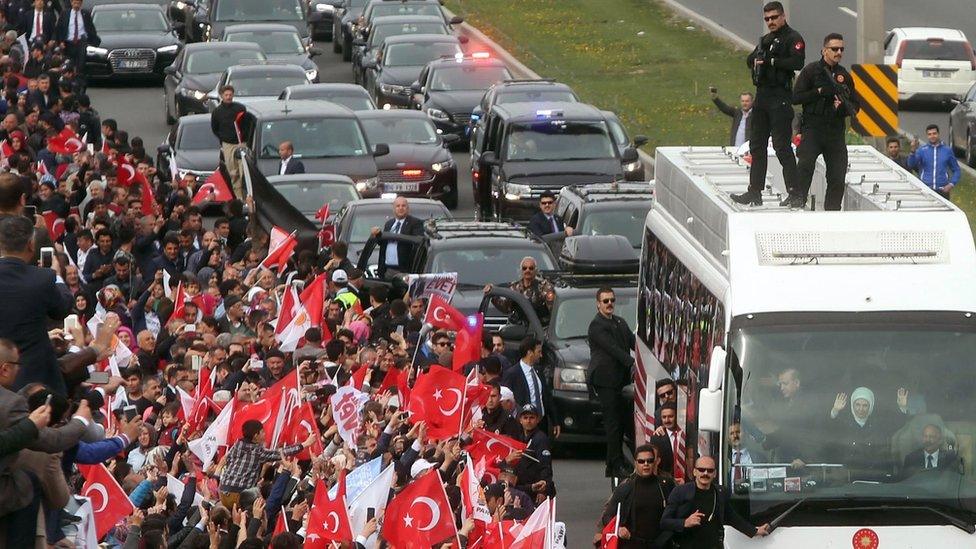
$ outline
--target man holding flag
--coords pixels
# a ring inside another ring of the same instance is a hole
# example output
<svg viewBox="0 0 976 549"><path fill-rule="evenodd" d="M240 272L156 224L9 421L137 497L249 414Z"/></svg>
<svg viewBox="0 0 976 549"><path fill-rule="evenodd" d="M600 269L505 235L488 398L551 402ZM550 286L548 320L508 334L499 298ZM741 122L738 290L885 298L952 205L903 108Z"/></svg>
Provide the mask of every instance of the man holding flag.
<svg viewBox="0 0 976 549"><path fill-rule="evenodd" d="M671 533L661 533L660 520L667 503L667 499L675 485L671 478L657 476L656 449L652 444L639 446L635 452L635 464L634 473L618 485L604 507L603 515L598 525L601 529L594 538L594 544L603 547L616 547L620 549L666 547ZM613 523L613 529L607 529Z"/></svg>

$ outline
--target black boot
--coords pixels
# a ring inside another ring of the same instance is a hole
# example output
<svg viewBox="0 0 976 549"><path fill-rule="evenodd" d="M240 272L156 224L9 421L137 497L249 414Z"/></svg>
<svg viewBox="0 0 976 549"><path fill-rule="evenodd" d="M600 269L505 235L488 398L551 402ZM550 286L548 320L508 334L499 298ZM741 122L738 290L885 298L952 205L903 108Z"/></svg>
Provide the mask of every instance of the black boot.
<svg viewBox="0 0 976 549"><path fill-rule="evenodd" d="M761 195L759 192L748 191L741 194L734 194L730 195L731 199L735 202L740 204L754 206L762 206L763 203Z"/></svg>

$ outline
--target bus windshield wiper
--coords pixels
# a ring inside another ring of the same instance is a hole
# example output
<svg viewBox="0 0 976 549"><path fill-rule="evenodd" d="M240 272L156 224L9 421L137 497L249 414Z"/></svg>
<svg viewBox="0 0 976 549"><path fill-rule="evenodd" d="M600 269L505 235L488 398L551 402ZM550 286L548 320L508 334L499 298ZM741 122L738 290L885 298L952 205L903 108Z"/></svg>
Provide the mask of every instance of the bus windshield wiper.
<svg viewBox="0 0 976 549"><path fill-rule="evenodd" d="M769 522L769 531L771 532L776 529L783 520L795 510L810 499L808 498L801 498L791 505L784 511L771 520Z"/></svg>
<svg viewBox="0 0 976 549"><path fill-rule="evenodd" d="M970 534L976 533L976 525L974 525L971 518L967 520L957 515L960 513L952 514L941 509L931 504L908 502L910 505L888 504L838 507L825 509L829 512L888 511L911 510L927 511L945 519L952 525ZM942 505L938 506L955 511L957 509Z"/></svg>

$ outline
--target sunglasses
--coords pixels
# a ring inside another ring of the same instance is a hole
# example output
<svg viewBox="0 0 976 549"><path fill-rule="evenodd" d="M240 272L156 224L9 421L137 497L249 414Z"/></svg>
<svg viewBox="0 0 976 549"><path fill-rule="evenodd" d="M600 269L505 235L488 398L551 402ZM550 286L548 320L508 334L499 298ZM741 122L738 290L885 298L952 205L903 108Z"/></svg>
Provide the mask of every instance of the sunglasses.
<svg viewBox="0 0 976 549"><path fill-rule="evenodd" d="M608 304L615 303L616 299L614 298L605 298L607 299L603 299L600 301L604 304Z"/></svg>
<svg viewBox="0 0 976 549"><path fill-rule="evenodd" d="M780 18L783 14L778 14L776 15L763 17L764 21L767 22L773 21Z"/></svg>
<svg viewBox="0 0 976 549"><path fill-rule="evenodd" d="M666 397L675 393L676 392L673 389L658 393L656 394L660 397Z"/></svg>
<svg viewBox="0 0 976 549"><path fill-rule="evenodd" d="M636 463L643 465L653 464L655 460L653 459L638 459L637 458Z"/></svg>
<svg viewBox="0 0 976 549"><path fill-rule="evenodd" d="M520 268L524 271L532 271L536 270L536 266L532 265L528 265L530 266L523 266Z"/></svg>
<svg viewBox="0 0 976 549"><path fill-rule="evenodd" d="M435 346L448 346L449 344L449 342L445 341L442 341L434 343Z"/></svg>
<svg viewBox="0 0 976 549"><path fill-rule="evenodd" d="M834 52L843 52L845 51L845 47L827 47L826 49L830 50Z"/></svg>
<svg viewBox="0 0 976 549"><path fill-rule="evenodd" d="M694 468L700 473L705 474L712 474L714 473L716 469L714 468L707 468L698 467Z"/></svg>
<svg viewBox="0 0 976 549"><path fill-rule="evenodd" d="M541 201L540 204L545 206L546 205L550 205L554 204L554 201L550 200L543 200L545 201Z"/></svg>

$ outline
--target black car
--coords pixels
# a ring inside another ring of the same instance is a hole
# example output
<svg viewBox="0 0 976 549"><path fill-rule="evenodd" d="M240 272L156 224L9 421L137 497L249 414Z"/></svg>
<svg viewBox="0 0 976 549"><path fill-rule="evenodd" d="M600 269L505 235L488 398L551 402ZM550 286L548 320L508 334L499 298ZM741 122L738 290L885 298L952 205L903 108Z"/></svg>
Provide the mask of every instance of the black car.
<svg viewBox="0 0 976 549"><path fill-rule="evenodd" d="M231 85L235 88L234 101L247 105L268 100L275 100L287 86L309 83L307 74L303 68L297 65L287 64L273 64L269 62L265 63L244 64L228 67L220 77L215 89L208 93L206 105L210 111L216 108L220 102L219 95L219 89L225 85Z"/></svg>
<svg viewBox="0 0 976 549"><path fill-rule="evenodd" d="M299 34L293 26L274 23L258 23L254 24L229 25L225 28L222 41L233 42L245 42L254 43L261 47L268 59L275 62L297 65L303 68L309 81L318 82L318 68L311 58L322 53L318 48L305 46Z"/></svg>
<svg viewBox="0 0 976 549"><path fill-rule="evenodd" d="M321 83L317 84L308 84L289 86L280 94L279 100L315 100L332 102L355 111L371 110L376 109L376 105L364 88L356 84L338 83Z"/></svg>
<svg viewBox="0 0 976 549"><path fill-rule="evenodd" d="M472 167L476 201L482 215L525 220L537 211L539 196L545 191L556 191L569 184L609 183L623 179L623 166L639 158L634 148L618 149L604 114L594 107L583 103L529 103L496 104L487 114L485 138L478 143L478 161Z"/></svg>
<svg viewBox="0 0 976 549"><path fill-rule="evenodd" d="M92 10L92 18L102 40L98 47L88 46L86 54L85 69L88 77L162 76L164 69L174 61L181 47L181 43L167 20L162 7L158 5L129 3L97 6Z"/></svg>
<svg viewBox="0 0 976 549"><path fill-rule="evenodd" d="M454 57L462 54L460 41L455 36L441 35L402 35L387 38L375 62L365 63L366 74L364 87L369 90L378 105L405 108L410 107L411 90L410 85L417 80L422 69L428 62L445 57Z"/></svg>
<svg viewBox="0 0 976 549"><path fill-rule="evenodd" d="M642 243L642 235L646 217L653 202L653 187L648 183L637 183L615 182L608 184L571 185L563 188L558 195L555 211L567 225L574 227L574 235L619 235L625 237L634 249L640 250Z"/></svg>
<svg viewBox="0 0 976 549"><path fill-rule="evenodd" d="M298 174L294 175L274 175L266 178L283 199L311 222L311 226L318 227L331 226L337 215L345 205L360 198L353 181L348 177L336 174ZM315 230L314 234L298 234L299 240L306 241L317 238L319 246L330 245L334 236L334 231ZM262 214L263 210L258 209L258 224L269 233L272 223ZM329 204L329 217L324 220L317 219L316 215L325 204Z"/></svg>
<svg viewBox="0 0 976 549"><path fill-rule="evenodd" d="M310 33L313 39L333 40L334 20L337 15L337 11L342 4L342 0L308 0L307 5L307 17L310 29Z"/></svg>
<svg viewBox="0 0 976 549"><path fill-rule="evenodd" d="M174 62L163 70L165 77L163 86L164 90L165 116L168 124L174 123L175 119L187 114L208 112L206 101L207 95L215 89L222 73L229 67L247 61L261 61L267 58L258 45L249 43L208 42L186 45L180 52Z"/></svg>
<svg viewBox="0 0 976 549"><path fill-rule="evenodd" d="M491 86L485 93L480 102L472 112L469 124L469 140L471 145L472 165L477 162L477 143L484 128L484 115L496 104L501 104L521 102L578 102L579 98L571 88L565 84L546 79L533 79L529 80L508 80Z"/></svg>
<svg viewBox="0 0 976 549"><path fill-rule="evenodd" d="M949 122L949 135L948 140L950 145L956 153L962 152L965 163L972 167L976 167L976 84L974 84L961 100L951 100L954 106L950 113Z"/></svg>
<svg viewBox="0 0 976 549"><path fill-rule="evenodd" d="M91 11L93 9L97 6L107 5L132 4L158 5L163 7L165 12L168 0L83 0L82 5L82 9ZM49 7L55 9L58 14L60 11L56 9L56 4L48 3ZM61 4L66 8L70 7L70 2L65 1Z"/></svg>
<svg viewBox="0 0 976 549"><path fill-rule="evenodd" d="M363 38L367 35L374 19L381 17L400 16L428 16L441 17L447 25L455 25L463 22L463 18L456 16L449 17L447 13L443 8L439 0L370 0L365 7L359 20L357 29Z"/></svg>
<svg viewBox="0 0 976 549"><path fill-rule="evenodd" d="M210 127L210 115L189 115L180 118L169 132L165 141L157 149L158 153L156 165L160 173L176 173L181 179L187 173L195 174L201 181L216 170L220 151L220 143ZM175 171L172 165L175 161Z"/></svg>
<svg viewBox="0 0 976 549"><path fill-rule="evenodd" d="M276 175L281 164L277 146L283 141L291 141L294 146L294 156L304 164L306 173L324 173L345 175L353 179L360 195L378 197L381 192L377 183L377 171L374 157L386 155L390 151L386 144L369 142L355 113L343 106L321 101L274 101L253 102L247 109L255 116L255 129L249 140L250 149L254 152L259 170L266 175Z"/></svg>
<svg viewBox="0 0 976 549"><path fill-rule="evenodd" d="M335 227L338 241L349 244L349 259L354 262L358 261L366 243L370 239L372 227L381 227L393 214L393 198L377 198L352 201L342 208L335 220ZM420 219L452 219L452 214L440 201L421 198L407 198L411 215ZM374 264L378 261L374 247L370 256L367 260L367 264Z"/></svg>
<svg viewBox="0 0 976 549"><path fill-rule="evenodd" d="M186 41L203 42L213 40L220 40L227 25L246 23L283 23L294 27L300 34L303 44L311 45L308 23L302 0L209 0L197 4L193 10L193 20L186 23Z"/></svg>
<svg viewBox="0 0 976 549"><path fill-rule="evenodd" d="M347 62L351 60L354 37L357 33L358 28L357 24L366 4L366 0L342 0L333 19L333 53L342 53L342 60Z"/></svg>
<svg viewBox="0 0 976 549"><path fill-rule="evenodd" d="M490 86L502 81L512 79L511 73L502 61L491 57L486 54L473 54L475 55L432 61L422 71L418 80L411 85L413 107L426 113L442 133L456 135L460 138L465 137L472 112Z"/></svg>
<svg viewBox="0 0 976 549"><path fill-rule="evenodd" d="M444 147L454 136L440 136L427 116L420 112L400 109L365 111L357 114L370 142L389 144L390 154L376 159L378 181L382 192L408 196L422 196L441 200L450 209L456 209L458 204L457 167L450 152Z"/></svg>
<svg viewBox="0 0 976 549"><path fill-rule="evenodd" d="M375 19L366 37L356 37L353 43L352 66L354 81L358 84L364 84L365 64L375 63L376 57L386 39L391 36L425 34L431 34L450 35L450 30L441 17L427 16L398 16L394 17L383 17Z"/></svg>
<svg viewBox="0 0 976 549"><path fill-rule="evenodd" d="M615 113L611 111L602 111L609 127L614 141L619 151L630 149L636 150L648 142L648 138L643 135L637 135L631 138ZM637 160L626 161L622 159L622 167L624 175L624 179L628 181L646 181L645 167L639 156Z"/></svg>

